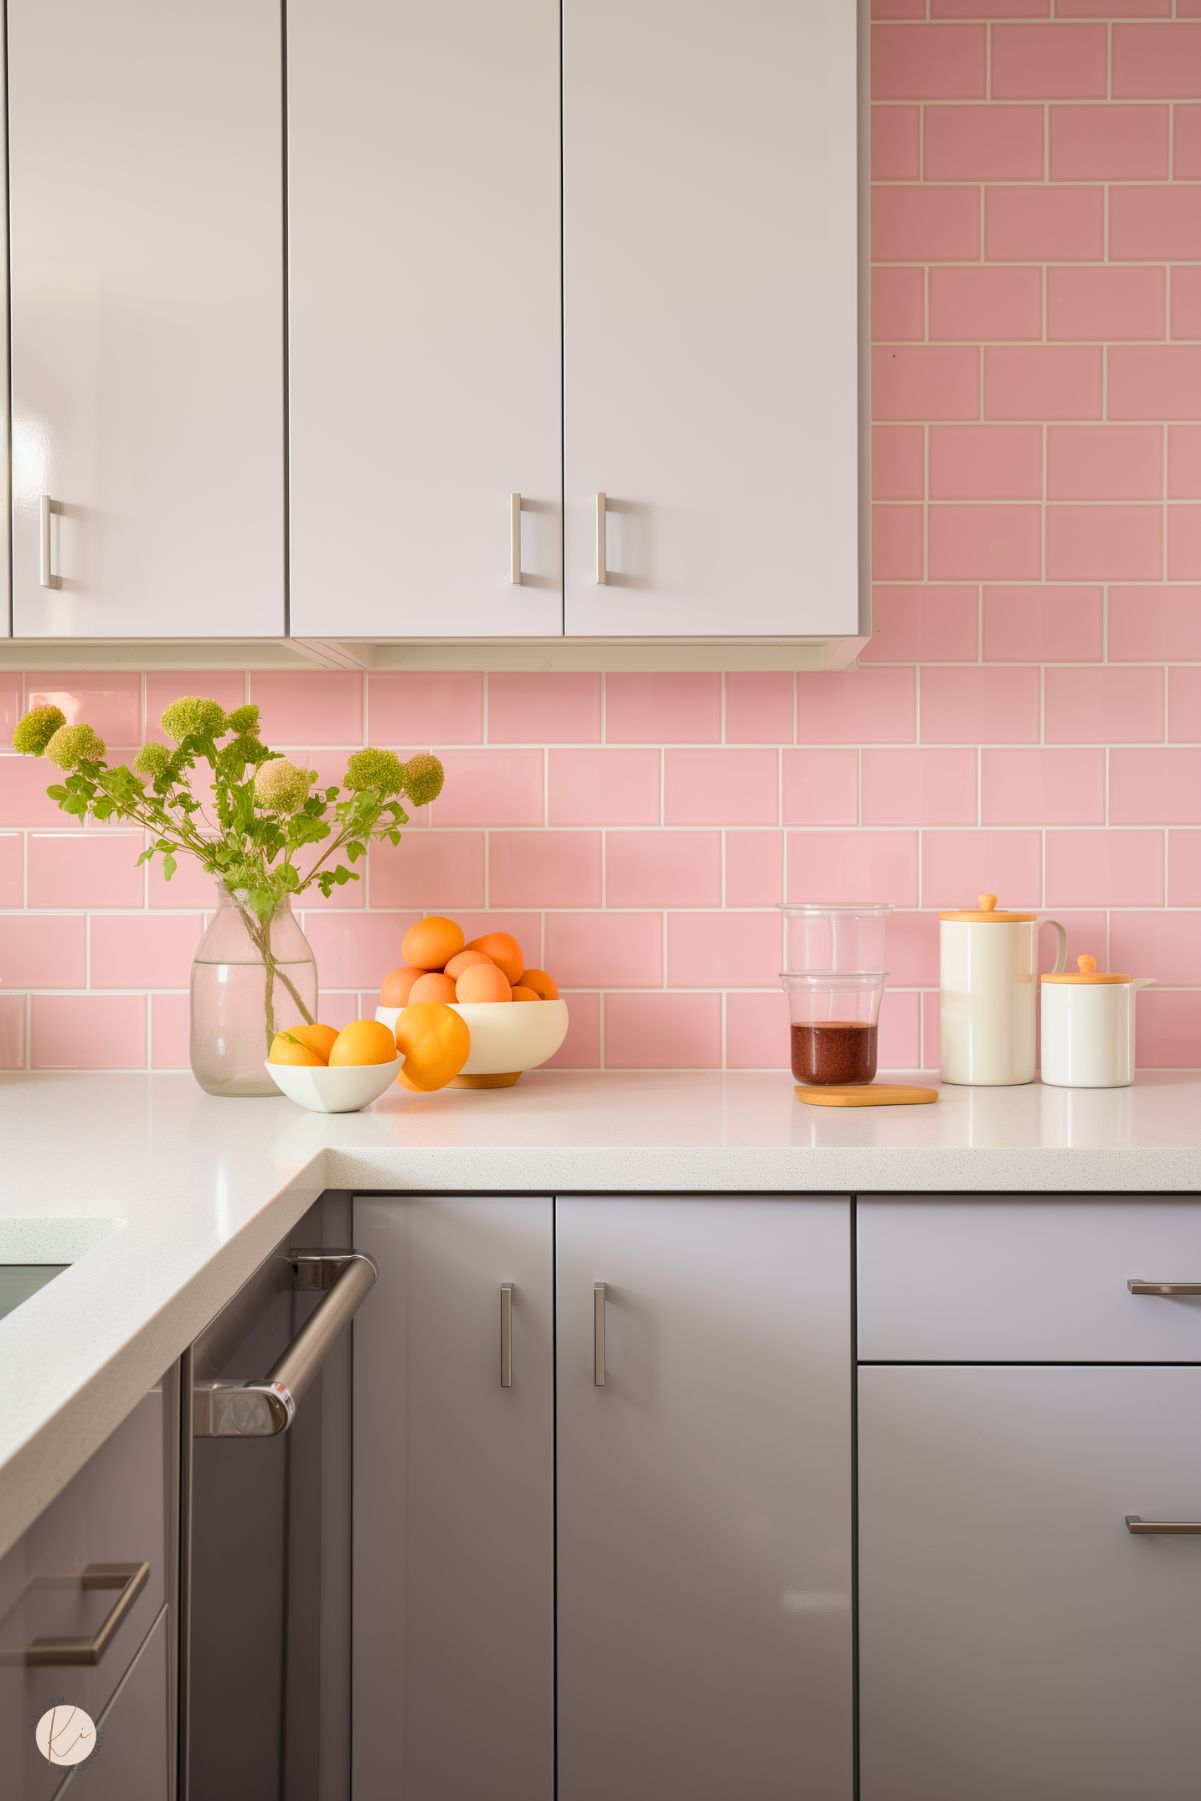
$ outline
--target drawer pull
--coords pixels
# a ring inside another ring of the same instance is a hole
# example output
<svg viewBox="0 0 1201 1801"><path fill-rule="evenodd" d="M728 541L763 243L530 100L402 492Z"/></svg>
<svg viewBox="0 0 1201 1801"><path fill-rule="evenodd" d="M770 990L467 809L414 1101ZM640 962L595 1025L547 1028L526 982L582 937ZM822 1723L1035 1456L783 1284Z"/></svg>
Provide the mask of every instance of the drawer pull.
<svg viewBox="0 0 1201 1801"><path fill-rule="evenodd" d="M606 1386L606 1306L607 1284L597 1282L594 1286L594 1386L601 1387Z"/></svg>
<svg viewBox="0 0 1201 1801"><path fill-rule="evenodd" d="M596 569L595 580L597 585L606 585L608 581L607 564L607 495L603 492L597 492L595 497L596 511Z"/></svg>
<svg viewBox="0 0 1201 1801"><path fill-rule="evenodd" d="M1133 1295L1141 1295L1166 1298L1189 1297L1201 1297L1201 1282L1188 1283L1152 1282L1141 1279L1129 1279L1127 1283L1128 1291Z"/></svg>
<svg viewBox="0 0 1201 1801"><path fill-rule="evenodd" d="M42 494L39 499L39 577L41 587L49 589L61 589L61 578L53 571L52 516L60 512L60 506L48 495Z"/></svg>
<svg viewBox="0 0 1201 1801"><path fill-rule="evenodd" d="M36 1638L26 1646L0 1646L0 1664L19 1664L36 1667L92 1667L98 1665L148 1580L150 1567L146 1561L138 1564L90 1564L78 1575L35 1577L21 1593L20 1600L35 1588L43 1587L118 1590L117 1598L94 1634L86 1636Z"/></svg>
<svg viewBox="0 0 1201 1801"><path fill-rule="evenodd" d="M521 496L519 492L512 492L510 496L510 585L522 585L521 557Z"/></svg>
<svg viewBox="0 0 1201 1801"><path fill-rule="evenodd" d="M1201 1521L1167 1521L1145 1520L1136 1515L1127 1515L1125 1519L1126 1528L1133 1535L1192 1535L1201 1536Z"/></svg>
<svg viewBox="0 0 1201 1801"><path fill-rule="evenodd" d="M512 1317L513 1285L509 1283L500 1285L500 1386L505 1389L511 1389L513 1385L512 1336Z"/></svg>

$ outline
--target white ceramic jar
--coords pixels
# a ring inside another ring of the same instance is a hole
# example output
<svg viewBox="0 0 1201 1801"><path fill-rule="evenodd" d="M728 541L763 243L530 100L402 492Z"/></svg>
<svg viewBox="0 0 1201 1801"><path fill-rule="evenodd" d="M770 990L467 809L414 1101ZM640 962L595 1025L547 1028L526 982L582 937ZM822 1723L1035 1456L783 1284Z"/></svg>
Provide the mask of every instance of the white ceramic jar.
<svg viewBox="0 0 1201 1801"><path fill-rule="evenodd" d="M997 910L995 894L982 894L977 909L940 914L940 1061L942 1081L962 1085L1015 1085L1031 1082L1035 1076L1038 914ZM1064 969L1067 957L1067 934L1060 921L1047 920L1057 934L1056 972Z"/></svg>
<svg viewBox="0 0 1201 1801"><path fill-rule="evenodd" d="M1135 999L1138 990L1152 984L1153 979L1097 971L1095 957L1079 955L1076 972L1056 972L1042 976L1041 1073L1043 1084L1066 1087L1123 1087L1133 1082L1135 1062Z"/></svg>

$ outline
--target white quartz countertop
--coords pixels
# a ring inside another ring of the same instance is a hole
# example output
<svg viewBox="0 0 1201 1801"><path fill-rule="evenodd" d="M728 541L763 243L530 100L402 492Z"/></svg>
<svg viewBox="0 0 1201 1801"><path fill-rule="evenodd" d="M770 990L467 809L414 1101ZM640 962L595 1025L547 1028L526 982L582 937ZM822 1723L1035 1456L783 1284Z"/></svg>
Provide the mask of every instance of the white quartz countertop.
<svg viewBox="0 0 1201 1801"><path fill-rule="evenodd" d="M7 1549L324 1190L881 1193L1085 1192L1182 1193L1201 1191L1201 1077L1150 1073L1124 1090L944 1089L936 1106L842 1110L801 1105L786 1074L533 1074L509 1091L448 1090L426 1098L395 1089L363 1114L319 1117L282 1099L222 1101L204 1095L188 1075L43 1074L0 1077L0 1262L53 1258L55 1237L77 1262L0 1322L0 1556ZM122 1223L102 1236L97 1221Z"/></svg>

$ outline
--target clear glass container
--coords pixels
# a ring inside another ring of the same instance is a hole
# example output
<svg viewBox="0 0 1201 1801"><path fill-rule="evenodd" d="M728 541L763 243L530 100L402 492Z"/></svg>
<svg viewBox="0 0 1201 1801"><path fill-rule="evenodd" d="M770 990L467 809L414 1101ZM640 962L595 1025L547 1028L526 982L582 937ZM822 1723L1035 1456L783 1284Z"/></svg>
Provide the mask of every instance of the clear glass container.
<svg viewBox="0 0 1201 1801"><path fill-rule="evenodd" d="M885 929L892 904L867 902L843 904L815 903L783 903L780 908L785 919L784 969L801 973L829 971L858 972L879 970L884 964Z"/></svg>
<svg viewBox="0 0 1201 1801"><path fill-rule="evenodd" d="M223 1096L266 1096L280 1093L264 1069L264 1061L276 1030L315 1021L318 994L316 965L312 950L286 898L268 923L260 920L244 905L244 898L218 885L218 908L197 950L191 973L190 1063L197 1080L207 1093Z"/></svg>
<svg viewBox="0 0 1201 1801"><path fill-rule="evenodd" d="M887 979L887 972L836 972L827 970L802 974L782 972L781 981L789 1001L791 1065L795 1081L809 1085L857 1085L870 1083L876 1075L878 1014Z"/></svg>

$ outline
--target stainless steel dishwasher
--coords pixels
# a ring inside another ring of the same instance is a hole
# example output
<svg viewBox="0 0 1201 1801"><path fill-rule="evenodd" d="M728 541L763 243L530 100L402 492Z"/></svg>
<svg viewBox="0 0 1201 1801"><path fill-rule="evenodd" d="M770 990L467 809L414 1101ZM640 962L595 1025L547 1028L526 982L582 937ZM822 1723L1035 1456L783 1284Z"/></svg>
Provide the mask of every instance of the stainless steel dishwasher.
<svg viewBox="0 0 1201 1801"><path fill-rule="evenodd" d="M350 1794L351 1393L354 1313L375 1282L375 1265L349 1246L350 1204L340 1196L325 1196L216 1317L183 1360L180 1801L343 1801Z"/></svg>

